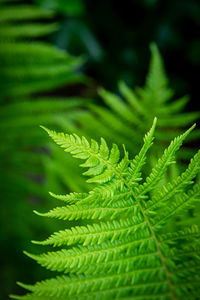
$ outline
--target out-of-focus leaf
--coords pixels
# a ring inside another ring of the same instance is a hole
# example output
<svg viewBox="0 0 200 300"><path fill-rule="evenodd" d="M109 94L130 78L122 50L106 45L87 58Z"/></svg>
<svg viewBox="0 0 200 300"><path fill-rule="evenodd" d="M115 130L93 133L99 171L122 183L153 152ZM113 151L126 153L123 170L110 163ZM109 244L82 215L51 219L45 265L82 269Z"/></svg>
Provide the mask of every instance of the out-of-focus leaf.
<svg viewBox="0 0 200 300"><path fill-rule="evenodd" d="M64 14L64 15L71 16L79 16L84 13L85 8L82 0L37 0L36 3L39 3L40 6L47 9L52 9L57 10Z"/></svg>

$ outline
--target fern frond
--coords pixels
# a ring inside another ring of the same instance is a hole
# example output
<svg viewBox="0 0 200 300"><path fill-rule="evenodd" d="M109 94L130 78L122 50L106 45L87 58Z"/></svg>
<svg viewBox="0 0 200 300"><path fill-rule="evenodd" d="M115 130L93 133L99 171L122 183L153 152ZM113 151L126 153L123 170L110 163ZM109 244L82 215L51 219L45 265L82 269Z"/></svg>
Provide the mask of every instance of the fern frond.
<svg viewBox="0 0 200 300"><path fill-rule="evenodd" d="M123 82L119 82L119 91L123 97L114 94L101 88L99 93L104 103L103 107L89 104L90 113L80 116L79 121L83 127L82 131L84 135L96 137L103 136L109 141L115 142L121 144L125 144L129 153L135 156L140 150L142 138L152 122L155 115L159 118L156 134L156 140L151 150L152 161L157 160L167 144L178 135L183 134L183 128L187 127L198 120L200 115L199 112L184 113L184 108L188 101L188 95L179 99L174 99L173 92L168 86L168 79L164 68L164 64L158 49L155 44L151 44L151 57L149 69L144 87L132 90ZM181 160L187 161L195 152L191 153L192 149L187 146L184 150L177 154L178 163ZM200 135L193 133L192 135L196 141ZM147 175L148 164L144 170ZM152 162L149 162L152 168ZM171 176L170 171L168 176ZM181 173L181 166L179 170Z"/></svg>
<svg viewBox="0 0 200 300"><path fill-rule="evenodd" d="M54 12L46 10L42 10L32 5L27 5L16 3L9 6L5 4L1 3L0 16L0 24L2 25L0 31L0 49L1 71L0 85L1 91L0 98L9 97L14 97L51 89L61 86L67 83L75 82L84 78L79 75L74 73L72 77L72 72L79 68L83 61L78 59L74 59L62 51L53 47L46 43L40 43L32 39L45 35L50 34L58 28L58 24L51 22L46 22L52 19Z"/></svg>
<svg viewBox="0 0 200 300"><path fill-rule="evenodd" d="M184 297L193 299L197 297L200 277L197 271L200 265L199 256L199 230L198 226L186 227L178 231L163 232L166 221L191 206L199 197L200 187L198 183L192 184L199 171L199 152L195 155L186 171L171 183L167 183L161 181L168 166L174 162L175 154L182 144L184 140L194 127L189 128L185 133L174 139L159 160L147 178L140 182L142 176L141 169L146 159L147 151L152 144L156 118L151 129L144 139L144 145L133 161L128 159L128 154L125 149L124 158L120 158L120 152L116 145L109 147L103 138L99 144L93 140L89 141L74 134L57 133L43 127L54 140L58 144L73 156L86 161L81 166L89 168L84 174L90 176L94 186L88 194L73 194L72 195L60 197L67 201L66 206L56 208L46 213L39 215L66 220L83 219L84 224L56 232L44 241L34 243L43 245L64 246L61 250L36 255L25 252L30 257L46 268L55 271L68 274L31 285L19 284L31 292L19 299L33 299L41 297L60 300L69 299L163 299L172 300Z"/></svg>
<svg viewBox="0 0 200 300"><path fill-rule="evenodd" d="M29 266L22 270L21 265L25 263L23 259L13 259L24 246L27 237L30 233L34 236L36 232L40 235L42 227L44 232L49 232L51 225L42 220L36 223L31 213L34 203L38 203L38 209L42 206L49 209L48 196L49 184L52 190L63 192L66 185L69 190L83 191L87 190L87 186L77 170L78 166L72 164L71 158L63 162L62 156L56 148L50 145L43 147L46 142L45 136L38 127L41 123L47 126L55 126L55 128L67 128L74 131L74 115L81 111L83 101L79 98L69 99L52 96L45 96L46 92L78 81L83 82L84 78L79 72L83 59L74 57L52 45L52 40L50 36L44 37L53 33L58 29L58 24L53 17L55 12L40 9L35 6L20 0L0 0L0 107L0 133L1 137L0 154L1 158L0 167L0 191L3 208L0 213L1 227L6 229L2 232L0 246L3 253L7 254L8 261L12 261L13 268L16 272L10 276L9 287L6 282L6 274L10 274L10 268L6 261L3 261L1 266L3 279L1 293L2 298L7 299L8 289L13 290L16 279L24 272L28 272ZM72 166L76 175L72 178L68 176L65 168L66 164ZM7 247L6 241L15 241L15 247ZM58 157L52 162L51 156ZM33 269L33 274L38 273ZM7 220L11 223L7 226Z"/></svg>

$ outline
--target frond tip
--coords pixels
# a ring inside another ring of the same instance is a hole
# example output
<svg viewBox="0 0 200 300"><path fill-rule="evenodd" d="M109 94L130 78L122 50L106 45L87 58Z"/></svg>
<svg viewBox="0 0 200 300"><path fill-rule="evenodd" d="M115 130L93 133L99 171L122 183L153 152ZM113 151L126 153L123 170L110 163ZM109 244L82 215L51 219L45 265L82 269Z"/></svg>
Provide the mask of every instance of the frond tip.
<svg viewBox="0 0 200 300"><path fill-rule="evenodd" d="M92 139L90 144L85 137L80 137L75 134L71 134L57 133L46 128L41 126L57 144L64 148L64 151L71 153L73 157L81 159L86 160L84 164L81 164L81 167L85 167L89 169L82 174L92 177L86 181L90 182L103 183L107 182L111 180L114 174L114 168L118 165L120 156L120 152L118 146L114 143L110 151L105 140L102 137L100 144L93 140Z"/></svg>
<svg viewBox="0 0 200 300"><path fill-rule="evenodd" d="M19 284L30 292L23 297L11 296L15 299L33 300L96 299L152 299L161 300L188 299L197 299L199 292L200 276L198 271L200 267L199 250L199 227L194 225L170 232L165 227L165 234L163 231L166 221L192 206L194 202L200 200L200 187L197 178L200 168L200 151L196 154L185 171L170 183L163 179L169 166L175 162L175 154L194 126L178 137L174 139L158 161L147 178L143 178L142 168L147 158L147 152L153 142L153 138L156 122L155 118L152 127L145 137L143 145L138 155L132 160L128 159L127 151L121 159L119 148L115 144L109 149L105 140L101 139L100 144L93 140L89 141L74 134L57 133L43 127L54 141L75 157L85 161L81 166L89 169L83 174L90 177L89 181L95 184L89 193L72 193L68 195L51 195L61 200L65 205L51 210L46 213L35 212L39 215L66 220L84 220L84 225L73 226L55 233L45 240L33 243L63 247L62 249L37 255L26 252L24 253L47 269L65 274L31 285Z"/></svg>

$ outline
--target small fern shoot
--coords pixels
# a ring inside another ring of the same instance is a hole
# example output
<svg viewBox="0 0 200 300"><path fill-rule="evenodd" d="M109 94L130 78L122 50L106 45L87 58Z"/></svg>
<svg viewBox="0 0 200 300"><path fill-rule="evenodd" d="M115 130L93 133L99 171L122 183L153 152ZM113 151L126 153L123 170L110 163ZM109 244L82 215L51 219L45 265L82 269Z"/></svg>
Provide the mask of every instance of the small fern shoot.
<svg viewBox="0 0 200 300"><path fill-rule="evenodd" d="M181 135L175 138L165 150L146 178L142 178L141 170L148 158L148 150L152 146L156 120L154 119L153 126L145 136L143 145L138 155L133 159L129 157L125 148L122 156L116 143L109 149L103 137L99 143L92 139L90 143L86 138L73 134L57 133L48 129L44 128L55 142L76 158L82 159L84 163L80 166L88 169L83 174L89 177L87 182L94 183L93 188L87 193L74 193L64 196L51 195L63 201L63 206L55 208L46 213L36 213L43 216L65 220L83 220L86 224L72 227L55 233L45 240L33 243L41 245L61 246L62 249L38 255L25 253L47 269L54 271L61 272L61 275L32 285L18 283L30 292L24 296L12 296L13 299L33 300L96 299L152 299L156 300L199 299L200 291L200 276L198 271L200 266L199 253L199 241L200 231L197 225L183 228L179 231L166 232L164 227L168 220L191 207L200 197L200 186L196 181L196 177L200 169L200 151L192 158L187 169L178 177L174 181L162 184L162 180L169 166L175 163L175 155L194 126Z"/></svg>

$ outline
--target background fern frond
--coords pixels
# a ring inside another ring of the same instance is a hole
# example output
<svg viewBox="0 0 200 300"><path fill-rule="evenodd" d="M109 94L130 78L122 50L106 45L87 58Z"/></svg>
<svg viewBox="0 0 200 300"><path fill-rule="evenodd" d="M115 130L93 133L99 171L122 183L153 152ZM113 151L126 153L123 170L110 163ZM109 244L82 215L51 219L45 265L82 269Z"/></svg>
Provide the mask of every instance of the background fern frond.
<svg viewBox="0 0 200 300"><path fill-rule="evenodd" d="M168 143L183 132L183 128L189 126L196 121L199 120L200 112L185 112L184 110L189 100L188 95L178 99L174 98L174 91L171 90L165 70L163 61L156 44L151 44L151 57L149 69L144 88L136 88L133 90L127 86L124 82L119 82L119 95L114 94L101 88L99 92L104 107L94 104L89 104L90 113L83 114L79 119L83 128L81 132L85 135L96 137L103 136L109 141L125 144L128 150L133 155L137 154L141 146L142 138L152 123L154 116L158 116L158 124L156 134L156 141L151 151L152 160L151 167L154 163L152 162L159 157ZM186 161L195 153L195 149L186 144L183 151L181 151L177 154L179 159L179 172L181 169L183 160ZM199 130L195 130L188 138L187 143L199 139ZM92 126L87 125L92 123Z"/></svg>
<svg viewBox="0 0 200 300"><path fill-rule="evenodd" d="M0 190L2 205L0 216L2 231L0 244L3 257L7 256L7 261L1 261L2 285L1 299L5 299L10 292L15 290L15 282L18 276L26 278L30 265L25 268L20 267L25 264L24 258L17 253L24 248L28 236L36 236L41 233L40 228L49 233L51 226L43 220L35 225L35 219L32 215L31 211L34 206L51 208L47 200L48 183L52 185L52 190L61 192L66 185L73 190L77 187L67 178L66 171L62 167L68 162L62 163L62 153L60 156L57 148L54 152L55 147L44 147L45 141L45 136L39 128L40 123L58 128L74 128L74 122L71 116L77 113L83 105L82 99L73 97L69 99L59 96L58 88L86 81L85 77L79 72L83 62L83 57L76 58L52 45L52 35L58 27L54 17L54 12L47 10L42 10L31 4L26 4L22 1L0 1L0 104L1 108L0 113L1 120L0 129L1 140L0 151L1 158L0 167ZM79 180L79 189L84 189L86 185L80 177L77 167L72 165ZM53 152L58 159L56 163L52 162L50 156ZM32 278L36 278L36 272L33 265Z"/></svg>

